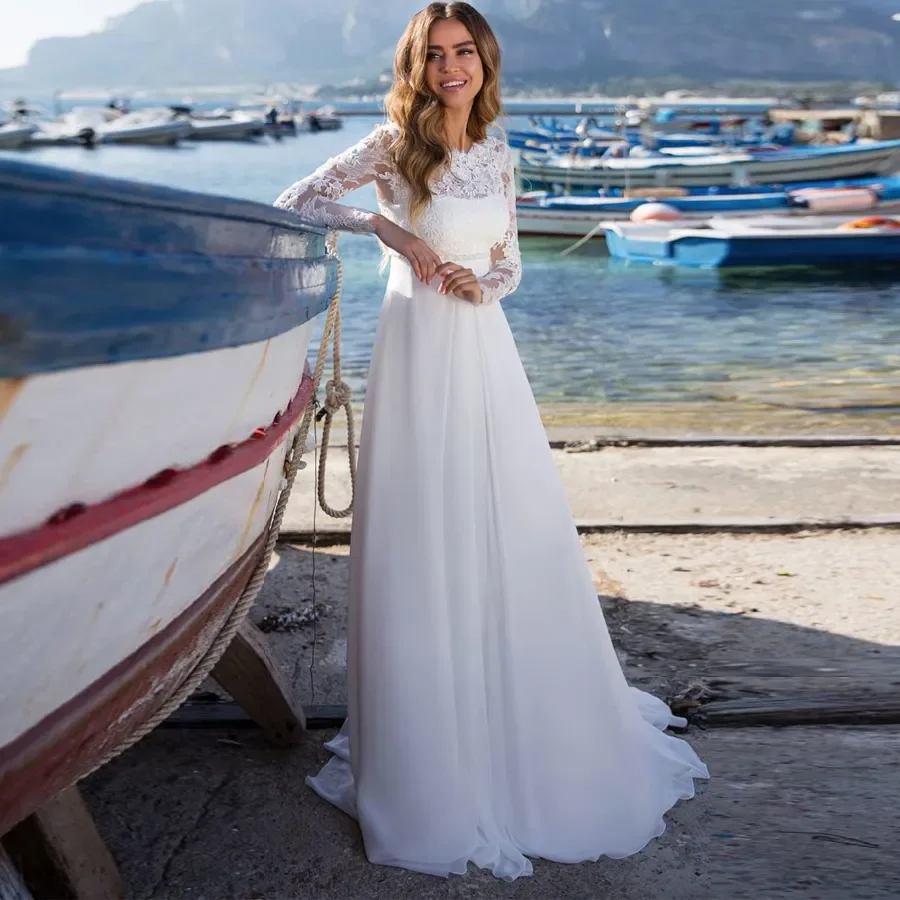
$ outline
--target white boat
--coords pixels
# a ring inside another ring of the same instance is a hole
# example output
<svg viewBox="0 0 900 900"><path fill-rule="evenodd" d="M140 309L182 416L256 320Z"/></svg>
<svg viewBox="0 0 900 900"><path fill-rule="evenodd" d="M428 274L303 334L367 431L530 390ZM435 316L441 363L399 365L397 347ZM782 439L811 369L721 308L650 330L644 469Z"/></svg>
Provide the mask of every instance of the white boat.
<svg viewBox="0 0 900 900"><path fill-rule="evenodd" d="M16 122L12 122L0 125L0 150L5 150L18 149L28 144L37 127L33 124Z"/></svg>
<svg viewBox="0 0 900 900"><path fill-rule="evenodd" d="M39 120L35 122L36 128L30 139L29 145L37 147L48 146L92 146L96 143L97 137L95 130L91 127L74 121L66 117L58 119Z"/></svg>
<svg viewBox="0 0 900 900"><path fill-rule="evenodd" d="M767 215L789 218L815 216L827 211L849 213L870 211L885 214L900 212L900 176L883 180L844 186L814 186L781 191L709 193L699 191L693 194L673 189L668 196L665 190L648 189L639 197L555 196L540 193L524 195L517 200L517 222L520 236L583 237L592 232L601 239L604 231L599 225L605 221L627 221L652 212L649 204L663 204L662 214L674 213L681 221L705 220L716 215L744 217Z"/></svg>
<svg viewBox="0 0 900 900"><path fill-rule="evenodd" d="M157 145L174 145L189 137L192 132L191 123L173 115L170 110L150 108L127 113L115 118L97 128L98 142L103 143Z"/></svg>
<svg viewBox="0 0 900 900"><path fill-rule="evenodd" d="M24 146L35 147L61 145L92 144L95 140L96 136L93 128L74 119L71 115L55 116L45 107L21 102L12 107L14 112L14 123L29 127L30 133Z"/></svg>
<svg viewBox="0 0 900 900"><path fill-rule="evenodd" d="M767 184L884 176L900 171L900 140L813 148L793 149L755 153L739 152L690 157L654 156L598 159L564 155L536 157L520 150L517 172L521 190L592 191L605 188L684 187Z"/></svg>
<svg viewBox="0 0 900 900"><path fill-rule="evenodd" d="M326 106L300 117L298 124L301 129L313 132L340 130L343 126L343 122L332 107Z"/></svg>
<svg viewBox="0 0 900 900"><path fill-rule="evenodd" d="M191 140L237 141L250 140L261 137L265 134L268 126L263 117L239 111L223 113L204 115L191 115L190 120L191 130L189 136Z"/></svg>
<svg viewBox="0 0 900 900"><path fill-rule="evenodd" d="M335 289L338 263L325 252L325 232L280 209L0 159L0 322L0 631L0 835L113 754L175 696L228 621L263 552L267 529L283 483L285 458L313 390L306 359L314 318L325 309Z"/></svg>
<svg viewBox="0 0 900 900"><path fill-rule="evenodd" d="M190 122L174 115L169 108L148 108L125 113L106 107L78 107L62 118L65 128L72 133L78 133L90 128L94 133L96 143L111 144L172 145L187 138L192 131Z"/></svg>

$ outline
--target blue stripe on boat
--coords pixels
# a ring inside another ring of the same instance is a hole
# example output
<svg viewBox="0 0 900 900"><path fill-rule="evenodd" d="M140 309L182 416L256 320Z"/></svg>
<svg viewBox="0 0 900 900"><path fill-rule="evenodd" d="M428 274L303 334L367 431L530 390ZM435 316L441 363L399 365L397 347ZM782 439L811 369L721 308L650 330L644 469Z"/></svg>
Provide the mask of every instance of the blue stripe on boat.
<svg viewBox="0 0 900 900"><path fill-rule="evenodd" d="M83 366L170 357L243 345L270 338L303 324L325 308L336 286L337 263L325 255L325 231L300 220L296 215L264 205L83 174L9 160L0 160L0 377L16 377Z"/></svg>

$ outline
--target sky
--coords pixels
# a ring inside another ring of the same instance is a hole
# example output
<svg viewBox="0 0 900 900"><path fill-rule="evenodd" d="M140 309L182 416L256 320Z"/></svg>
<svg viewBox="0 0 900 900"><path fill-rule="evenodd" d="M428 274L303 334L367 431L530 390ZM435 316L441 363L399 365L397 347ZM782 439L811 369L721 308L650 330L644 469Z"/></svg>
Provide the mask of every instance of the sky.
<svg viewBox="0 0 900 900"><path fill-rule="evenodd" d="M45 37L79 35L102 29L107 18L120 14L139 5L140 0L3 0L2 26L0 30L0 69L24 64L30 47L37 40Z"/></svg>

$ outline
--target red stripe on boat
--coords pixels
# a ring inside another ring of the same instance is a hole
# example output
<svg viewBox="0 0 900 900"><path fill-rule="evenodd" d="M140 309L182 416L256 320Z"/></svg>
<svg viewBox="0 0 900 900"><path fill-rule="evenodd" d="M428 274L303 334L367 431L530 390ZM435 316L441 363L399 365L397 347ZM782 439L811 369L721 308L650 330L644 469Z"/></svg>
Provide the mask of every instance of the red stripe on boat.
<svg viewBox="0 0 900 900"><path fill-rule="evenodd" d="M312 396L312 381L307 367L298 390L286 408L268 428L258 429L244 442L218 448L203 462L185 469L167 469L155 475L142 484L94 505L75 504L57 512L42 526L0 539L0 584L83 549L195 498L224 482L248 471L265 462L302 416Z"/></svg>

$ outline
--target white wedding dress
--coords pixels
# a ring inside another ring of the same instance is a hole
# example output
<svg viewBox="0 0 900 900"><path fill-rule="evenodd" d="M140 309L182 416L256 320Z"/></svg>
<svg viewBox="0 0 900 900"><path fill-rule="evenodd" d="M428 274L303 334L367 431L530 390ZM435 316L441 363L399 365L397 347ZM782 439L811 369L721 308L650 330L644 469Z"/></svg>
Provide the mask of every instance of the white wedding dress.
<svg viewBox="0 0 900 900"><path fill-rule="evenodd" d="M393 254L368 381L352 538L348 637L349 719L330 747L335 755L309 783L322 797L358 819L370 861L440 875L464 872L471 861L508 880L532 872L529 856L567 862L633 855L664 830L663 813L693 793L693 780L708 772L689 745L661 731L676 720L663 702L628 686L614 651L536 405L499 300L518 286L520 272L511 153L502 137L492 135L466 153L455 151L416 230L441 258L475 270L484 289L484 305L472 305L418 282L406 260ZM335 202L350 191L374 180L382 214L409 229L408 188L392 169L389 156L394 126L386 125L285 192L277 202L316 223L359 233L373 230L373 215Z"/></svg>

